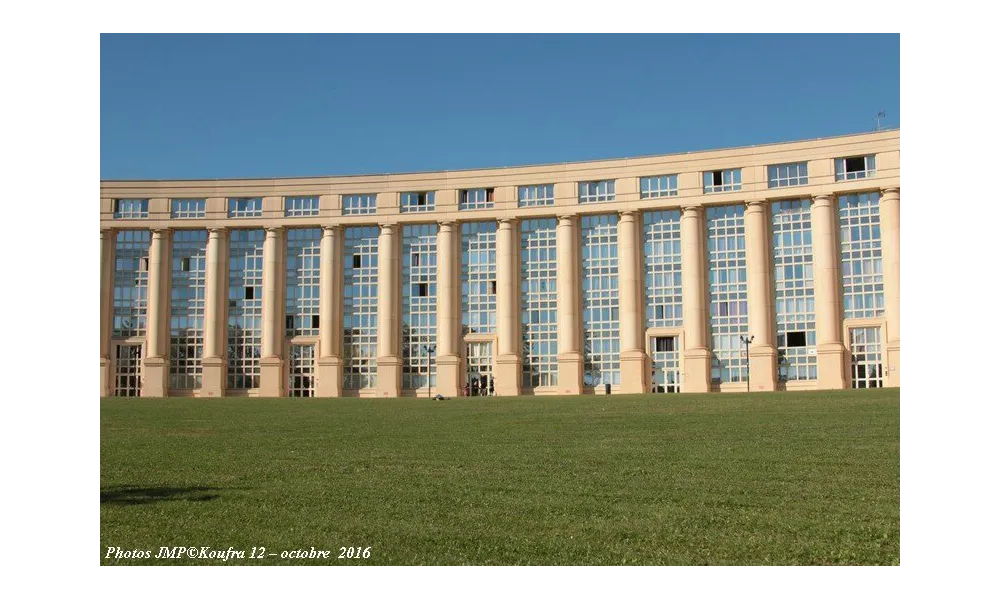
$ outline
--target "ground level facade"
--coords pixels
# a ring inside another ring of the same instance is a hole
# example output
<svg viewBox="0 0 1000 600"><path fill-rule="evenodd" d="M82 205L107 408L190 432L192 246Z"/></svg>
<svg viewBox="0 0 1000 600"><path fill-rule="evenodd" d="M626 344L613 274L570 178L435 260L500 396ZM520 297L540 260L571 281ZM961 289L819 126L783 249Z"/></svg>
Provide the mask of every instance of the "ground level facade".
<svg viewBox="0 0 1000 600"><path fill-rule="evenodd" d="M899 130L813 140L651 157L478 170L317 178L178 181L101 181L101 203L100 396L429 396L669 392L759 391L899 386Z"/></svg>

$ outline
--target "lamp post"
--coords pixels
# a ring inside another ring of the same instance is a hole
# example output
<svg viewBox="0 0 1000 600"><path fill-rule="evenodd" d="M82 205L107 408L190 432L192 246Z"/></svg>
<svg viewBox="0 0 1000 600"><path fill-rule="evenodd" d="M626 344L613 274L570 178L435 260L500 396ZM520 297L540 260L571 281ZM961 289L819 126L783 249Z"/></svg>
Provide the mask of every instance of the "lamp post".
<svg viewBox="0 0 1000 600"><path fill-rule="evenodd" d="M755 337L753 335L745 336L741 335L740 338L741 343L746 346L747 372L747 391L750 392L750 380L749 357L749 347Z"/></svg>
<svg viewBox="0 0 1000 600"><path fill-rule="evenodd" d="M428 398L432 397L431 396L431 355L436 351L436 346L427 345L423 345L423 349L427 357L427 368L428 382L427 380Z"/></svg>

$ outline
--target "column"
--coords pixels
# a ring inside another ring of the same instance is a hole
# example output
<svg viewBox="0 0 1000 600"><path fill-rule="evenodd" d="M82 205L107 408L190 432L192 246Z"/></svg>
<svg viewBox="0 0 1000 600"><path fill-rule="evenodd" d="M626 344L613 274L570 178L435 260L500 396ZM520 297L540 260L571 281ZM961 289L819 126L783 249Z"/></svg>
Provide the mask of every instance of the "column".
<svg viewBox="0 0 1000 600"><path fill-rule="evenodd" d="M834 196L824 194L813 198L811 213L814 290L816 308L818 389L842 389L846 388L845 373L846 349L843 342L839 280L837 236L837 222Z"/></svg>
<svg viewBox="0 0 1000 600"><path fill-rule="evenodd" d="M461 309L459 301L459 261L457 224L451 220L439 223L437 242L437 344L437 388L439 393L446 397L455 397L459 395L459 388L461 371L459 347L459 314Z"/></svg>
<svg viewBox="0 0 1000 600"><path fill-rule="evenodd" d="M750 389L756 391L774 391L777 386L777 353L774 340L774 309L771 284L771 269L767 201L748 201L745 216L746 255L748 278L749 335L754 336L749 351L750 377Z"/></svg>
<svg viewBox="0 0 1000 600"><path fill-rule="evenodd" d="M880 203L880 227L882 239L883 281L886 326L885 331L886 364L883 374L884 387L900 387L900 211L900 188L883 188Z"/></svg>
<svg viewBox="0 0 1000 600"><path fill-rule="evenodd" d="M581 266L580 262L578 221L576 215L560 215L558 219L556 242L559 268L557 278L558 372L558 387L561 394L581 394L583 387L583 360L581 338L581 314L579 285Z"/></svg>
<svg viewBox="0 0 1000 600"><path fill-rule="evenodd" d="M518 341L519 323L517 310L519 285L517 250L516 219L504 218L499 221L496 240L497 272L497 340L495 384L496 393L500 396L515 396L520 394L521 369L520 345Z"/></svg>
<svg viewBox="0 0 1000 600"><path fill-rule="evenodd" d="M641 275L640 259L641 255L637 241L638 232L636 211L623 211L620 215L618 227L619 295L619 306L621 357L621 393L642 393L646 391L647 356L642 342L641 293L640 283Z"/></svg>
<svg viewBox="0 0 1000 600"><path fill-rule="evenodd" d="M170 276L165 259L166 250L164 232L169 230L154 229L151 233L148 262L147 285L146 342L146 356L143 362L142 384L141 397L165 397L167 393L168 360L164 356L164 341L168 334L166 314L168 302L164 302L164 288L169 299L169 285L164 285L164 279Z"/></svg>
<svg viewBox="0 0 1000 600"><path fill-rule="evenodd" d="M704 240L706 233L703 208L699 206L683 206L682 211L681 227L682 293L684 338L682 392L707 392L710 388L710 378L711 352L708 345L707 326L708 321L706 292L707 272Z"/></svg>
<svg viewBox="0 0 1000 600"><path fill-rule="evenodd" d="M110 393L109 385L111 380L110 370L111 366L110 347L113 281L113 272L116 243L116 235L114 231L109 229L101 229L100 272L100 397L107 397Z"/></svg>
<svg viewBox="0 0 1000 600"><path fill-rule="evenodd" d="M342 319L342 300L340 282L342 278L342 227L335 225L323 227L320 251L320 330L319 353L317 364L315 396L320 397L338 397L342 395L343 376L340 346L342 337L341 325Z"/></svg>
<svg viewBox="0 0 1000 600"><path fill-rule="evenodd" d="M394 224L383 224L381 228L378 245L378 284L379 296L378 300L377 371L377 394L383 397L398 397L401 393L401 383L402 363L399 353L401 331L399 278L400 274L399 249L399 227Z"/></svg>
<svg viewBox="0 0 1000 600"><path fill-rule="evenodd" d="M225 395L226 383L226 358L223 353L225 348L226 294L227 283L225 279L226 271L227 253L225 229L211 228L209 232L206 253L203 370L203 375L201 393L201 397L220 397Z"/></svg>
<svg viewBox="0 0 1000 600"><path fill-rule="evenodd" d="M264 271L263 276L264 297L262 303L262 311L260 397L279 397L283 395L285 381L283 365L284 343L282 316L284 311L283 302L283 273L281 268L283 252L283 232L281 227L267 227L266 231L263 252Z"/></svg>

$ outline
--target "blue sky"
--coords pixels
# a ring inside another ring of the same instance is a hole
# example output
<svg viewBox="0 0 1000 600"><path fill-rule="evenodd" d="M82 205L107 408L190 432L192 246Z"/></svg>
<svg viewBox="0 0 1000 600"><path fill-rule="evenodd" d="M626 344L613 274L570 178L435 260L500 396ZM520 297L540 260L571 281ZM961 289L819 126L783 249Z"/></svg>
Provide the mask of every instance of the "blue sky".
<svg viewBox="0 0 1000 600"><path fill-rule="evenodd" d="M887 111L886 126L899 127L899 35L106 35L101 36L101 179L159 179L333 175L490 167L648 155L829 136L872 130L878 110Z"/></svg>

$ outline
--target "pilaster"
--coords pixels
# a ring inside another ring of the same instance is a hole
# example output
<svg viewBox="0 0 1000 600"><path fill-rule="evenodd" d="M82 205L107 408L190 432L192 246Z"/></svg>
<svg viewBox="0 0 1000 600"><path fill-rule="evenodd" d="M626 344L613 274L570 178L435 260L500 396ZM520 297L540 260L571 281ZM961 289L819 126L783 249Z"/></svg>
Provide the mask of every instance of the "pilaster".
<svg viewBox="0 0 1000 600"><path fill-rule="evenodd" d="M748 202L744 218L746 242L746 255L748 278L749 335L754 337L749 349L750 389L754 391L774 391L777 387L777 353L774 340L774 308L772 297L768 217L768 205L766 201L753 200Z"/></svg>
<svg viewBox="0 0 1000 600"><path fill-rule="evenodd" d="M886 363L884 371L883 383L884 387L900 387L900 188L892 187L882 189L879 208L880 212L880 225L882 237L883 280L886 326Z"/></svg>
<svg viewBox="0 0 1000 600"><path fill-rule="evenodd" d="M579 234L577 217L573 215L559 215L556 236L558 264L562 266L558 271L557 281L558 371L558 390L564 394L581 394L583 387L583 358L580 332L581 324L580 294L579 290L580 270Z"/></svg>
<svg viewBox="0 0 1000 600"><path fill-rule="evenodd" d="M164 356L167 319L167 304L164 300L164 288L169 299L169 286L167 281L169 274L166 257L168 251L169 230L155 229L151 232L148 267L146 330L146 357L143 361L141 397L165 397L167 392L168 359Z"/></svg>
<svg viewBox="0 0 1000 600"><path fill-rule="evenodd" d="M811 206L812 245L813 259L813 274L816 314L818 389L843 389L847 386L845 376L845 365L846 349L843 342L841 308L840 303L837 234L833 195L822 194L814 197Z"/></svg>
<svg viewBox="0 0 1000 600"><path fill-rule="evenodd" d="M111 377L110 368L110 347L112 303L114 258L116 241L115 233L109 229L100 229L100 236L100 335L100 397L106 397L110 394L109 386Z"/></svg>
<svg viewBox="0 0 1000 600"><path fill-rule="evenodd" d="M495 385L497 396L515 396L520 394L521 366L518 339L519 324L517 306L517 295L519 278L517 274L517 248L516 220L506 218L499 220L496 242L497 264L497 334L498 344L495 371Z"/></svg>
<svg viewBox="0 0 1000 600"><path fill-rule="evenodd" d="M316 364L316 382L315 397L338 397L342 395L343 375L340 346L341 338L340 324L342 320L342 300L338 283L342 277L342 228L337 225L323 227L320 251L320 331L319 354Z"/></svg>
<svg viewBox="0 0 1000 600"><path fill-rule="evenodd" d="M460 274L459 263L458 238L460 234L457 224L453 221L444 221L439 224L437 242L438 293L437 300L437 388L439 393L446 397L455 397L459 395L461 363L459 352L460 324L459 279Z"/></svg>
<svg viewBox="0 0 1000 600"><path fill-rule="evenodd" d="M224 397L226 386L226 357L222 354L225 347L223 326L226 320L226 311L227 283L225 279L228 250L225 229L210 228L206 250L204 342L202 369L202 384L201 393L203 397Z"/></svg>
<svg viewBox="0 0 1000 600"><path fill-rule="evenodd" d="M640 314L640 256L637 241L638 233L636 211L622 211L618 223L619 302L620 347L621 383L620 388L623 393L644 393L646 389L647 358L641 341L640 330L641 319ZM634 181L633 177L626 181Z"/></svg>
<svg viewBox="0 0 1000 600"><path fill-rule="evenodd" d="M284 352L283 302L282 265L284 232L280 226L266 228L263 252L264 271L263 276L264 295L262 305L262 329L260 391L261 397L279 397L283 395L285 387L284 366L283 356Z"/></svg>
<svg viewBox="0 0 1000 600"><path fill-rule="evenodd" d="M682 292L684 338L682 390L686 392L707 392L710 388L710 376L711 352L708 347L707 326L706 291L707 271L704 240L706 233L703 208L695 204L682 207L681 230Z"/></svg>
<svg viewBox="0 0 1000 600"><path fill-rule="evenodd" d="M399 355L400 335L400 292L399 288L400 262L399 229L396 224L381 224L378 245L378 282L379 296L378 300L377 369L377 394L383 397L397 397L401 395L401 360Z"/></svg>

